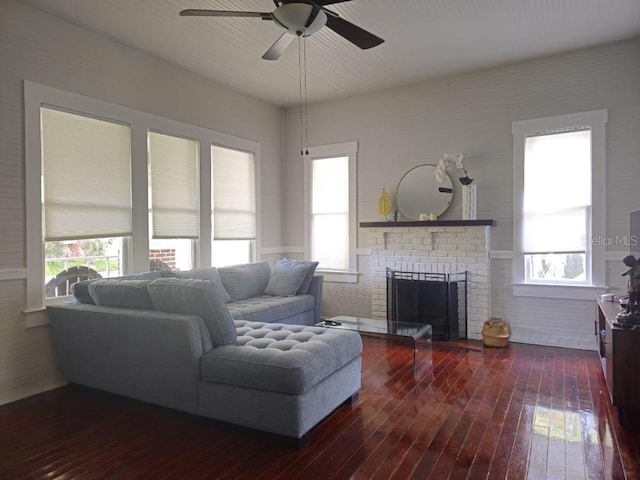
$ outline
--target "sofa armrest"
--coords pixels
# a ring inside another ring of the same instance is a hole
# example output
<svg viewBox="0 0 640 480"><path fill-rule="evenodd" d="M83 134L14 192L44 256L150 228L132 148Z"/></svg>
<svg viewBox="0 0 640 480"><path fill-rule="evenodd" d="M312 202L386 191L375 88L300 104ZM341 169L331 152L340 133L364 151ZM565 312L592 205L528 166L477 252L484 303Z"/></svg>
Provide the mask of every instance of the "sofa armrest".
<svg viewBox="0 0 640 480"><path fill-rule="evenodd" d="M63 374L67 381L161 405L193 413L198 411L197 385L200 378L200 360L204 352L211 349L211 339L202 319L197 316L152 311L125 309L83 304L63 304L47 307L58 361Z"/></svg>
<svg viewBox="0 0 640 480"><path fill-rule="evenodd" d="M320 323L321 319L321 309L322 305L323 285L323 275L314 275L311 284L307 293L314 297L314 324Z"/></svg>

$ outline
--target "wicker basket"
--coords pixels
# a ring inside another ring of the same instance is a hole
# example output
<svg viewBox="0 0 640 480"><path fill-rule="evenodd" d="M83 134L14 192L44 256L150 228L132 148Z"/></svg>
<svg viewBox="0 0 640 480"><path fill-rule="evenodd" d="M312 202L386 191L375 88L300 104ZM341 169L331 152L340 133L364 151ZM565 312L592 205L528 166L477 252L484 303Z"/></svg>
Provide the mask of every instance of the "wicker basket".
<svg viewBox="0 0 640 480"><path fill-rule="evenodd" d="M510 336L508 324L500 319L490 319L484 323L482 331L483 341L483 345L491 347L504 347L508 344Z"/></svg>

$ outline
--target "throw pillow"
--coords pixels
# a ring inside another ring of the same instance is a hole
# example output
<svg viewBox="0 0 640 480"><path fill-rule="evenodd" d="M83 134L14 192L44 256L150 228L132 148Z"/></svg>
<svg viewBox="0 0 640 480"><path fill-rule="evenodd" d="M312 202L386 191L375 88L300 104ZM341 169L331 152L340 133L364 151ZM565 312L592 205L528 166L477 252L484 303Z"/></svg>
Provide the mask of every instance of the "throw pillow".
<svg viewBox="0 0 640 480"><path fill-rule="evenodd" d="M88 304L95 304L89 292L89 285L94 282L100 279L91 279L89 280L85 280L72 284L70 290L74 297L79 303Z"/></svg>
<svg viewBox="0 0 640 480"><path fill-rule="evenodd" d="M292 296L296 295L302 284L311 266L307 264L290 262L286 260L279 260L274 268L270 279L264 291L264 295L283 296Z"/></svg>
<svg viewBox="0 0 640 480"><path fill-rule="evenodd" d="M162 278L149 283L147 288L155 310L159 311L200 316L209 330L214 346L236 343L236 332L235 325L223 299L220 289L217 285L208 280L192 279Z"/></svg>
<svg viewBox="0 0 640 480"><path fill-rule="evenodd" d="M102 280L96 280L88 284L88 290L91 297L96 305L103 306L126 308L149 310L153 310L153 305L147 291L148 280L133 280L106 279Z"/></svg>
<svg viewBox="0 0 640 480"><path fill-rule="evenodd" d="M291 259L284 258L282 261L297 264L301 264L308 265L308 270L306 275L297 293L300 294L307 294L311 285L316 269L320 262L315 261L315 262L303 260Z"/></svg>

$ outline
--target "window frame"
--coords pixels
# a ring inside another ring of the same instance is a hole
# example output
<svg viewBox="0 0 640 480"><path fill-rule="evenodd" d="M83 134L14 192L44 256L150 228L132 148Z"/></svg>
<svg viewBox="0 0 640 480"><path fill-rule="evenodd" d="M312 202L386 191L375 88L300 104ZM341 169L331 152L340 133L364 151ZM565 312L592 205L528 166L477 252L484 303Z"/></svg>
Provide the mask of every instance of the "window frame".
<svg viewBox="0 0 640 480"><path fill-rule="evenodd" d="M605 291L605 247L589 241L596 232L603 232L605 227L606 128L608 114L606 109L512 122L513 149L513 294L519 296L577 299L593 299L594 295ZM583 284L567 283L552 281L526 281L525 258L522 247L523 203L525 147L525 139L530 136L577 128L586 126L591 132L591 205L586 236L586 267L591 269L586 278L591 280Z"/></svg>
<svg viewBox="0 0 640 480"><path fill-rule="evenodd" d="M212 228L211 243L211 265L227 266L237 262L220 262L215 259L213 255L214 249L213 244L217 241L248 241L249 255L248 263L252 263L258 261L258 244L259 212L260 204L258 194L258 164L255 152L249 150L231 147L227 145L217 144L213 144L209 146L211 155L210 154L211 182L212 194L210 199ZM254 206L255 230L255 234L253 238L231 239L216 239L215 230L215 199L214 178L213 173L215 160L214 155L214 147L229 150L233 150L238 153L253 155L251 162L253 166L254 183L253 188Z"/></svg>
<svg viewBox="0 0 640 480"><path fill-rule="evenodd" d="M211 265L211 161L210 146L214 144L254 153L255 166L256 198L260 198L260 174L261 156L260 143L230 135L57 89L25 80L24 89L25 162L26 232L26 307L24 311L27 327L49 324L44 309L52 300L45 301L44 268L44 253L41 193L41 137L40 108L44 105L81 115L116 121L131 125L131 174L133 235L126 240L123 249L123 274L149 271L149 224L147 135L150 130L171 135L199 140L199 170L200 236L196 242L196 254L194 260L194 268ZM256 262L260 257L260 201L256 203Z"/></svg>
<svg viewBox="0 0 640 480"><path fill-rule="evenodd" d="M152 140L154 135L160 137L170 137L174 139L195 143L195 148L196 158L186 158L186 163L185 168L188 172L193 174L195 181L179 191L189 190L192 187L196 188L200 185L199 152L200 152L199 139L180 136L170 133L149 129L147 132L147 146L148 188L151 193L150 199L149 211L152 215L150 237L152 239L187 239L196 240L199 238L199 213L200 208L199 199L195 198L195 205L191 204L187 201L181 198L180 200L188 204L189 211L196 212L194 216L198 219L193 221L195 230L190 234L185 234L184 231L177 232L176 230L170 231L175 235L159 235L154 238L154 224L156 221L154 205L154 201L162 196L162 193L155 192L153 188L154 167L153 164L154 160L151 149ZM158 223L168 223L166 221ZM164 210L161 207L160 211Z"/></svg>
<svg viewBox="0 0 640 480"><path fill-rule="evenodd" d="M305 216L304 220L305 230L305 258L311 259L312 245L311 226L312 214L311 210L313 181L312 176L312 160L317 159L339 157L348 157L349 169L349 229L348 258L348 270L344 271L323 269L319 267L317 271L323 275L325 280L329 282L357 283L358 279L356 250L357 242L357 163L358 141L339 143L308 147L308 154L304 154L305 182Z"/></svg>
<svg viewBox="0 0 640 480"><path fill-rule="evenodd" d="M151 247L153 243L163 243L166 245L172 245L168 242L175 240L188 242L188 246L190 258L190 268L196 268L198 253L197 247L200 235L193 237L187 236L165 237L153 238L153 222L154 218L153 213L153 170L151 150L150 146L151 142L152 134L169 136L189 141L194 141L198 143L197 152L197 159L195 163L196 189L200 187L200 162L199 158L200 154L199 138L181 136L171 132L167 132L151 129L147 129L147 186L149 194L148 197L148 226L149 244L148 257L156 249ZM198 231L200 227L200 204L197 205L198 215ZM174 251L177 252L180 248L174 244ZM175 268L181 268L177 264ZM148 261L151 262L151 257Z"/></svg>

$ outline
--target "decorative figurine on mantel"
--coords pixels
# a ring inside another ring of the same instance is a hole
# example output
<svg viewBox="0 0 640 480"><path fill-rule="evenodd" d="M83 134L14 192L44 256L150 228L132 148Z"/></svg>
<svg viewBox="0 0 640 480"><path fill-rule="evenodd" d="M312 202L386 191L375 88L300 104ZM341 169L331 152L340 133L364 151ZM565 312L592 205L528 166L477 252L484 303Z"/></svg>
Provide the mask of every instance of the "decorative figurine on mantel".
<svg viewBox="0 0 640 480"><path fill-rule="evenodd" d="M387 216L391 213L392 207L392 201L390 196L387 191L386 187L383 187L381 194L378 200L377 210L379 214L383 217L386 222Z"/></svg>
<svg viewBox="0 0 640 480"><path fill-rule="evenodd" d="M446 174L447 169L452 166L464 172L464 176L459 177L459 180L462 185L471 185L473 182L473 178L470 178L467 171L462 162L464 155L461 153L454 157L446 152L441 160L440 159L436 168L435 173L436 178L439 183L442 183Z"/></svg>
<svg viewBox="0 0 640 480"><path fill-rule="evenodd" d="M459 180L462 185L462 220L475 220L477 216L476 186L473 178L469 177L468 173L462 162L464 157L462 153L455 156L445 153L442 159L440 159L435 171L436 180L440 183L442 183L447 174L447 169L453 166L457 169L463 171L464 175L459 177Z"/></svg>
<svg viewBox="0 0 640 480"><path fill-rule="evenodd" d="M624 326L640 325L640 258L636 259L634 255L628 255L623 259L623 263L630 268L625 272L621 276L629 276L627 287L628 299L626 308L621 313L617 315L617 320Z"/></svg>

